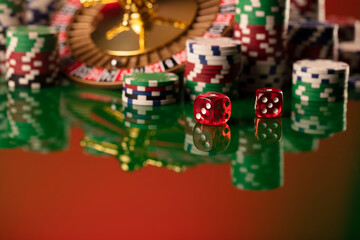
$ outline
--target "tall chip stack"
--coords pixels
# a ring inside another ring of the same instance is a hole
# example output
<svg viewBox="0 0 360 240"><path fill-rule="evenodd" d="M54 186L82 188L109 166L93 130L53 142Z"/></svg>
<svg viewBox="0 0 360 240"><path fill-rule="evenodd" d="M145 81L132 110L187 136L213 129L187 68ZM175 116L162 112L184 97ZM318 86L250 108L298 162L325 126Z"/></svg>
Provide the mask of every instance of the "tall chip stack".
<svg viewBox="0 0 360 240"><path fill-rule="evenodd" d="M231 173L233 185L240 190L263 191L276 189L283 186L284 180L283 166L284 164L284 155L281 142L270 143L260 142L255 138L253 127L244 127L239 130L240 137L239 140L239 147L236 153L234 153L231 162Z"/></svg>
<svg viewBox="0 0 360 240"><path fill-rule="evenodd" d="M349 66L347 63L330 60L325 60L319 59L317 60L302 60L295 62L293 66L292 89L292 94L294 98L309 102L332 102L341 101L347 99L347 95L349 74Z"/></svg>
<svg viewBox="0 0 360 240"><path fill-rule="evenodd" d="M26 18L25 23L28 25L50 25L51 18L58 6L62 1L60 0L26 0L27 4L26 11Z"/></svg>
<svg viewBox="0 0 360 240"><path fill-rule="evenodd" d="M305 21L309 20L318 21L324 21L325 19L325 0L291 0L290 7L290 20L293 21Z"/></svg>
<svg viewBox="0 0 360 240"><path fill-rule="evenodd" d="M343 61L349 64L350 66L350 70L352 74L356 73L360 73L360 42L350 41L346 42L343 42L339 44L339 60Z"/></svg>
<svg viewBox="0 0 360 240"><path fill-rule="evenodd" d="M11 26L15 26L20 25L23 23L25 17L25 13L26 1L24 0L0 0L0 74L4 74L5 72L5 56L6 40L5 33L7 28Z"/></svg>
<svg viewBox="0 0 360 240"><path fill-rule="evenodd" d="M8 82L8 86L12 88L26 88L37 89L45 87L54 86L56 83L56 79L59 69L57 42L57 32L55 28L46 26L20 26L16 27L9 27L6 33L6 78Z"/></svg>
<svg viewBox="0 0 360 240"><path fill-rule="evenodd" d="M285 83L287 68L285 57L285 43L284 39L288 24L289 0L260 0L256 1L246 0L241 0L237 3L235 20L239 26L239 35L241 40L242 48L242 61L243 66L240 78L240 90L243 92L249 92L254 93L256 89L266 87L281 88Z"/></svg>
<svg viewBox="0 0 360 240"><path fill-rule="evenodd" d="M187 62L186 62L184 78L185 78L185 89L192 102L200 94L206 92L216 92L225 94L232 100L238 98L238 86L237 77L239 73L241 64L241 41L225 37L215 38L199 38L188 39L186 43Z"/></svg>
<svg viewBox="0 0 360 240"><path fill-rule="evenodd" d="M338 56L338 25L330 23L324 23L312 21L303 22L299 21L290 22L289 27L287 41L287 57L290 64L298 60L303 59L332 59L337 60Z"/></svg>

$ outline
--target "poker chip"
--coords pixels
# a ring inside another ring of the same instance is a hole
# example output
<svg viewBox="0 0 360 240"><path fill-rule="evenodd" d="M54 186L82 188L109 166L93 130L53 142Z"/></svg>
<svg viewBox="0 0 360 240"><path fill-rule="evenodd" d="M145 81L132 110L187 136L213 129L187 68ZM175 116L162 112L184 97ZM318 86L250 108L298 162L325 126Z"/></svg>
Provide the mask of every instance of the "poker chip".
<svg viewBox="0 0 360 240"><path fill-rule="evenodd" d="M338 29L338 25L330 23L323 22L309 21L304 22L298 21L292 21L289 25L288 31L287 42L287 55L290 61L294 62L294 61L302 59L337 59L338 37L337 38Z"/></svg>
<svg viewBox="0 0 360 240"><path fill-rule="evenodd" d="M138 73L132 73L124 76L124 84L122 98L123 102L129 104L151 106L158 106L170 104L175 103L178 97L179 89L179 77L172 73L145 73L142 72Z"/></svg>
<svg viewBox="0 0 360 240"><path fill-rule="evenodd" d="M291 0L290 3L290 20L293 21L307 21L311 20L316 21L325 21L325 1L323 0Z"/></svg>
<svg viewBox="0 0 360 240"><path fill-rule="evenodd" d="M301 60L294 63L293 68L292 89L293 97L301 99L303 101L308 101L333 102L347 98L347 92L349 73L349 66L347 63L330 60L319 60Z"/></svg>
<svg viewBox="0 0 360 240"><path fill-rule="evenodd" d="M347 100L340 101L328 103L326 102L314 102L302 101L301 99L293 98L292 101L291 123L291 127L294 131L314 136L318 138L323 138L328 137L332 135L346 130L346 108Z"/></svg>
<svg viewBox="0 0 360 240"><path fill-rule="evenodd" d="M186 91L187 95L191 100L195 100L196 96L204 92L218 92L223 93L234 99L238 95L233 93L234 89L237 93L237 82L236 80L239 73L241 61L241 45L240 41L225 37L217 38L199 38L188 39L186 43L187 60L184 75Z"/></svg>
<svg viewBox="0 0 360 240"><path fill-rule="evenodd" d="M158 87L171 86L177 84L178 84L179 78L176 74L170 73L150 73L138 72L136 73L131 73L124 76L124 82L127 84L139 86L154 87Z"/></svg>
<svg viewBox="0 0 360 240"><path fill-rule="evenodd" d="M157 100L144 100L132 99L125 96L125 94L123 94L122 97L122 101L130 104L137 105L154 106L159 106L163 105L172 104L176 102L178 100L174 98L173 99Z"/></svg>
<svg viewBox="0 0 360 240"><path fill-rule="evenodd" d="M343 61L349 64L350 66L351 73L360 73L360 42L357 42L349 41L347 42L343 42L339 44L339 60Z"/></svg>
<svg viewBox="0 0 360 240"><path fill-rule="evenodd" d="M31 88L33 89L54 86L56 83L56 77L59 70L59 66L57 48L57 32L55 28L46 26L18 26L16 27L8 27L6 34L6 41L7 51L5 56L6 58L6 71L5 75L8 82L8 86L14 88Z"/></svg>

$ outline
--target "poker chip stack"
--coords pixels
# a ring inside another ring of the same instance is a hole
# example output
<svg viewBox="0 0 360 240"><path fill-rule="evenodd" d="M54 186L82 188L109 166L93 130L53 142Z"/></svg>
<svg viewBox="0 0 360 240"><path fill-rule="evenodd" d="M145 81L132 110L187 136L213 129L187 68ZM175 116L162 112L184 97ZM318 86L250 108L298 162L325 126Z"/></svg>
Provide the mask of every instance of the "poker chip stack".
<svg viewBox="0 0 360 240"><path fill-rule="evenodd" d="M122 94L122 102L134 105L153 106L160 106L165 105L172 104L176 102L179 94L179 78L176 74L163 72L161 73L150 73L139 72L135 73L131 73L124 76L124 82Z"/></svg>
<svg viewBox="0 0 360 240"><path fill-rule="evenodd" d="M126 127L135 128L145 130L156 130L168 128L172 127L176 122L178 115L176 110L175 105L158 106L144 106L134 105L123 102L122 107L122 112L124 116L123 122Z"/></svg>
<svg viewBox="0 0 360 240"><path fill-rule="evenodd" d="M343 42L339 44L339 60L340 60L349 64L351 73L360 73L360 42L349 41L347 42Z"/></svg>
<svg viewBox="0 0 360 240"><path fill-rule="evenodd" d="M349 66L347 63L330 60L325 60L319 59L317 60L302 60L295 62L293 66L292 91L293 97L303 101L314 102L334 102L343 100L347 98L347 91L349 75Z"/></svg>
<svg viewBox="0 0 360 240"><path fill-rule="evenodd" d="M55 28L46 26L19 26L7 28L6 36L6 78L8 82L8 86L12 88L28 88L35 89L52 86L56 85L56 77L59 71L57 45L57 32Z"/></svg>
<svg viewBox="0 0 360 240"><path fill-rule="evenodd" d="M287 39L287 57L290 62L302 59L337 59L338 55L338 25L330 23L310 21L304 22L294 21L296 22L290 22L289 27Z"/></svg>
<svg viewBox="0 0 360 240"><path fill-rule="evenodd" d="M287 67L285 59L285 47L284 43L285 31L287 29L289 8L289 1L285 0L260 0L256 1L246 0L241 0L237 3L236 10L235 23L240 32L236 35L239 35L242 45L242 70L240 78L240 90L244 92L255 92L257 88L269 87L280 88L284 85Z"/></svg>
<svg viewBox="0 0 360 240"><path fill-rule="evenodd" d="M31 145L34 144L38 146L40 145L34 142L42 141L43 142L54 142L62 145L60 136L64 130L63 127L63 121L60 115L59 107L60 101L60 93L57 91L50 91L51 89L42 90L40 89L32 90L34 89L9 89L7 96L7 112L9 136L14 140L19 140L24 141Z"/></svg>
<svg viewBox="0 0 360 240"><path fill-rule="evenodd" d="M237 152L233 154L231 165L231 170L232 182L235 187L241 190L252 190L256 191L265 190L270 190L280 188L283 184L283 174L284 154L280 142L270 143L258 142L255 137L253 127L243 128L239 130L240 137L239 140L239 146Z"/></svg>
<svg viewBox="0 0 360 240"><path fill-rule="evenodd" d="M187 59L184 76L185 80L185 88L188 95L193 102L197 95L206 92L217 92L225 94L231 99L236 99L238 95L238 83L236 80L240 70L241 62L241 43L240 41L225 37L215 38L199 38L188 39L186 43Z"/></svg>
<svg viewBox="0 0 360 240"><path fill-rule="evenodd" d="M339 42L350 41L354 41L355 37L356 29L356 24L357 26L360 22L358 19L352 17L346 16L340 16L330 15L332 16L327 16L326 21L331 23L336 24L339 26L338 36L339 40Z"/></svg>
<svg viewBox="0 0 360 240"><path fill-rule="evenodd" d="M15 26L20 25L22 24L25 16L25 0L0 0L0 74L4 74L5 72L5 58L6 40L5 33L7 28L11 26Z"/></svg>
<svg viewBox="0 0 360 240"><path fill-rule="evenodd" d="M58 6L61 1L57 0L26 0L27 4L26 11L26 24L29 25L50 25L51 18Z"/></svg>
<svg viewBox="0 0 360 240"><path fill-rule="evenodd" d="M309 20L320 21L324 21L325 19L325 0L291 0L290 3L290 20L293 21L305 21Z"/></svg>
<svg viewBox="0 0 360 240"><path fill-rule="evenodd" d="M327 103L321 102L305 102L295 98L293 98L292 101L291 124L291 128L295 131L306 134L314 136L318 138L324 138L329 137L335 133L338 133L346 130L346 110L347 100L336 102Z"/></svg>

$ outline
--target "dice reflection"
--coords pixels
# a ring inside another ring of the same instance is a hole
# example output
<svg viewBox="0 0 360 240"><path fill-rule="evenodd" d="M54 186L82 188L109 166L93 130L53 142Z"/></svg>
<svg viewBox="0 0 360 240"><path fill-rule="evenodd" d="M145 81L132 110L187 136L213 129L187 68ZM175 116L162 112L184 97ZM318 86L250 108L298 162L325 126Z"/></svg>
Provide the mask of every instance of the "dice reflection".
<svg viewBox="0 0 360 240"><path fill-rule="evenodd" d="M194 144L197 149L201 151L210 152L218 152L223 151L227 149L230 143L231 137L231 132L230 127L226 124L218 126L212 126L204 125L197 123L193 130L193 138Z"/></svg>
<svg viewBox="0 0 360 240"><path fill-rule="evenodd" d="M255 120L255 135L258 140L262 142L269 143L279 142L281 140L282 136L282 120L279 118L272 118L268 119L264 118L260 118L256 117Z"/></svg>

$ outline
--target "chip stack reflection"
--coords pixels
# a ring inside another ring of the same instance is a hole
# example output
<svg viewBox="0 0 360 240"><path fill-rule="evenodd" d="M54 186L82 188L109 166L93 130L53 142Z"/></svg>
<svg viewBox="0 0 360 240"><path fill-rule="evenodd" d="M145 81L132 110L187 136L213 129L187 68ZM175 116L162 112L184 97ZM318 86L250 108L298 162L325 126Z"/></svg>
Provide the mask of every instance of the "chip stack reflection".
<svg viewBox="0 0 360 240"><path fill-rule="evenodd" d="M60 114L60 91L56 88L49 89L9 89L7 95L7 114L9 135L11 139L18 141L23 141L27 143L25 147L26 150L43 153L62 150L67 147L68 139L68 134L66 125Z"/></svg>
<svg viewBox="0 0 360 240"><path fill-rule="evenodd" d="M254 133L260 130L249 126L240 128L239 133L239 144L238 151L233 154L231 165L232 182L235 187L242 190L255 190L253 191L270 190L280 188L283 184L283 168L284 156L280 138L275 141L267 141L263 139L258 140Z"/></svg>
<svg viewBox="0 0 360 240"><path fill-rule="evenodd" d="M292 101L291 124L292 129L295 131L314 136L318 138L324 138L331 137L333 134L345 131L346 129L346 124L347 100L340 101L328 103L320 102L305 102L298 99L293 98Z"/></svg>

